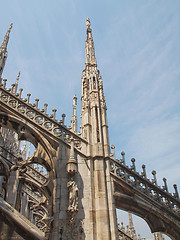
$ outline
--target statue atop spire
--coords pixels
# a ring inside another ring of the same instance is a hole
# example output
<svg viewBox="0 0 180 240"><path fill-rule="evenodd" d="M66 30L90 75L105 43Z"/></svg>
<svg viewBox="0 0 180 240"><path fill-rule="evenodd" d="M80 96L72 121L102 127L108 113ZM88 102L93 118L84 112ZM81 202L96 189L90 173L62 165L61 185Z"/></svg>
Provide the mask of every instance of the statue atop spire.
<svg viewBox="0 0 180 240"><path fill-rule="evenodd" d="M90 21L90 19L88 17L86 20L86 28L89 29L91 24Z"/></svg>
<svg viewBox="0 0 180 240"><path fill-rule="evenodd" d="M77 109L76 105L77 107L77 98L75 94L73 97L73 113L71 123L71 127L73 131L73 132L77 132L77 112L76 107Z"/></svg>
<svg viewBox="0 0 180 240"><path fill-rule="evenodd" d="M2 74L5 64L7 56L7 47L9 39L10 32L12 28L13 24L11 23L7 32L4 38L2 45L0 47L0 84L1 82L1 78Z"/></svg>
<svg viewBox="0 0 180 240"><path fill-rule="evenodd" d="M20 76L20 70L17 76L14 88L14 94L18 93L17 92L18 84Z"/></svg>
<svg viewBox="0 0 180 240"><path fill-rule="evenodd" d="M95 54L94 44L92 34L92 29L90 27L91 25L90 20L88 17L86 20L87 39L86 40L86 64L91 65L91 66L96 65L96 61Z"/></svg>

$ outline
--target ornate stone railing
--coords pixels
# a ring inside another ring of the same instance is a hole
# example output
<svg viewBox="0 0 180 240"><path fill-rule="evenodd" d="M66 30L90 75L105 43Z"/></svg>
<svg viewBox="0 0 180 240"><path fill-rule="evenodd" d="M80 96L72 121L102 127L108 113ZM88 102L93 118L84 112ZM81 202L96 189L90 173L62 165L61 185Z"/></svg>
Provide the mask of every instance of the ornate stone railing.
<svg viewBox="0 0 180 240"><path fill-rule="evenodd" d="M47 182L48 178L44 175L38 171L34 168L30 166L27 166L27 170L26 174L28 175L33 179L41 184L45 184Z"/></svg>
<svg viewBox="0 0 180 240"><path fill-rule="evenodd" d="M126 232L119 228L118 229L118 234L119 240L132 240L134 239L130 237Z"/></svg>
<svg viewBox="0 0 180 240"><path fill-rule="evenodd" d="M32 191L31 187L26 184L24 184L23 192L27 193L27 194L33 198L36 202L39 202L41 198L41 194L38 192Z"/></svg>
<svg viewBox="0 0 180 240"><path fill-rule="evenodd" d="M32 104L28 101L30 101L30 95L32 94L27 94L27 98L22 100L21 96L22 92L23 89L19 89L19 93L16 94L14 91L14 87L12 84L12 88L8 89L6 89L6 79L2 80L5 81L0 86L0 102L6 106L14 112L15 112L22 117L29 120L32 123L37 125L52 135L56 138L65 142L69 143L71 138L73 137L75 145L75 147L79 149L81 148L81 144L82 142L86 144L87 144L87 141L77 134L68 129L64 124L65 114L62 114L62 120L58 122L56 119L56 109L53 109L53 114L49 116L47 113L47 108L48 104L44 104L44 109L40 110L39 108L38 110L38 103L39 99L35 100L35 104Z"/></svg>
<svg viewBox="0 0 180 240"><path fill-rule="evenodd" d="M135 160L134 158L131 159L132 165L128 167L125 163L125 154L126 153L122 152L122 158L123 159L119 160L112 158L110 160L111 170L111 174L116 177L119 178L125 182L129 185L147 196L151 199L157 202L163 207L164 207L180 217L180 201L176 183L173 185L175 190L174 194L169 193L167 185L167 180L163 177L164 185L163 187L158 186L156 177L156 173L154 170L152 171L153 179L151 180L147 178L146 172L145 165L142 165L142 173L140 173L136 171Z"/></svg>

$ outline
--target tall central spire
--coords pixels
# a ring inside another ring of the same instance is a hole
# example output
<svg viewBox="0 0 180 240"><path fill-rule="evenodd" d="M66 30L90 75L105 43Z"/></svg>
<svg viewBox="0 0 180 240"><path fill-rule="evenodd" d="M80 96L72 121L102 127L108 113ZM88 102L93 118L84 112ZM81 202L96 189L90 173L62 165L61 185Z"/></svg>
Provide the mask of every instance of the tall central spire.
<svg viewBox="0 0 180 240"><path fill-rule="evenodd" d="M110 155L108 128L106 112L106 106L103 89L103 81L100 72L97 68L96 60L95 56L94 43L91 30L89 17L86 21L87 38L85 44L86 57L85 68L84 68L81 80L82 84L81 107L81 113L82 123L81 128L82 136L87 140L88 144L86 148L86 155L88 158L87 162L89 183L88 187L89 193L88 192L89 210L86 214L89 215L89 224L91 231L91 237L87 239L94 239L113 240L117 239L116 213L112 201L112 197L107 190L112 191L111 181L105 179L110 179L110 171L108 159Z"/></svg>
<svg viewBox="0 0 180 240"><path fill-rule="evenodd" d="M87 17L86 24L87 38L85 43L86 59L85 69L83 70L82 79L82 95L81 99L82 121L82 133L83 137L87 138L88 141L92 143L92 147L97 150L93 150L94 154L102 155L106 152L107 157L109 153L108 138L108 134L107 129L105 130L103 129L107 128L106 113L106 106L103 89L103 82L101 77L100 72L97 68L96 60L95 56L94 43L92 35L92 30L90 27L90 21ZM106 150L101 146L105 142L107 143Z"/></svg>
<svg viewBox="0 0 180 240"><path fill-rule="evenodd" d="M92 65L96 65L96 61L95 54L94 44L92 34L92 29L90 28L91 22L90 24L90 20L88 17L86 20L87 39L86 40L86 64Z"/></svg>

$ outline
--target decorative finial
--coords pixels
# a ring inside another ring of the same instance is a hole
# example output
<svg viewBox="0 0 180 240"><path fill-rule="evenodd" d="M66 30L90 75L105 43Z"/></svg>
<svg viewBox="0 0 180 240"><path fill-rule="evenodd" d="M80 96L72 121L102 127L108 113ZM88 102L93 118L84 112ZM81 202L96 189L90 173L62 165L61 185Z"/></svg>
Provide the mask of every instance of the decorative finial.
<svg viewBox="0 0 180 240"><path fill-rule="evenodd" d="M47 114L47 110L48 104L46 102L44 105L44 109L43 110L45 114Z"/></svg>
<svg viewBox="0 0 180 240"><path fill-rule="evenodd" d="M8 30L10 33L11 28L12 30L13 23L11 23Z"/></svg>
<svg viewBox="0 0 180 240"><path fill-rule="evenodd" d="M35 100L35 107L38 108L38 104L39 100L38 98L36 99Z"/></svg>
<svg viewBox="0 0 180 240"><path fill-rule="evenodd" d="M63 112L62 117L62 123L64 126L65 120L65 118L66 116Z"/></svg>
<svg viewBox="0 0 180 240"><path fill-rule="evenodd" d="M178 195L177 185L175 183L173 186L175 190L174 196L178 199L179 199L179 193Z"/></svg>
<svg viewBox="0 0 180 240"><path fill-rule="evenodd" d="M17 92L18 84L20 76L20 70L19 72L16 79L14 90L14 94L18 93Z"/></svg>
<svg viewBox="0 0 180 240"><path fill-rule="evenodd" d="M20 99L21 97L21 96L23 89L21 87L19 90L19 94L18 95Z"/></svg>
<svg viewBox="0 0 180 240"><path fill-rule="evenodd" d="M55 117L57 109L53 109L52 112L53 110L53 120L55 120Z"/></svg>
<svg viewBox="0 0 180 240"><path fill-rule="evenodd" d="M6 85L7 79L3 79L3 88L6 88Z"/></svg>
<svg viewBox="0 0 180 240"><path fill-rule="evenodd" d="M164 176L163 180L164 184L163 189L164 190L167 192L168 192L167 181L167 180Z"/></svg>
<svg viewBox="0 0 180 240"><path fill-rule="evenodd" d="M73 97L73 112L71 122L71 129L75 132L77 132L77 108L76 110L77 106L76 108L77 104L77 100L76 93Z"/></svg>
<svg viewBox="0 0 180 240"><path fill-rule="evenodd" d="M114 160L115 158L115 146L113 145L111 145L112 153L111 151L111 156Z"/></svg>
<svg viewBox="0 0 180 240"><path fill-rule="evenodd" d="M132 158L131 160L132 164L131 169L132 170L136 172L135 159L136 158Z"/></svg>
<svg viewBox="0 0 180 240"><path fill-rule="evenodd" d="M153 170L152 173L153 176L152 183L156 185L157 187L157 183L156 172L157 171Z"/></svg>
<svg viewBox="0 0 180 240"><path fill-rule="evenodd" d="M91 24L90 21L90 19L88 17L86 20L86 29L89 29Z"/></svg>
<svg viewBox="0 0 180 240"><path fill-rule="evenodd" d="M76 93L73 97L73 106L76 106L77 104L77 100Z"/></svg>
<svg viewBox="0 0 180 240"><path fill-rule="evenodd" d="M31 94L29 92L27 95L27 103L29 103L30 98Z"/></svg>
<svg viewBox="0 0 180 240"><path fill-rule="evenodd" d="M120 161L121 164L125 165L125 152L123 151L121 152L122 158Z"/></svg>
<svg viewBox="0 0 180 240"><path fill-rule="evenodd" d="M86 28L87 32L86 47L85 45L86 49L86 64L93 65L93 66L96 65L96 61L95 54L94 44L92 34L92 29L90 27L91 25L90 20L88 17L86 20Z"/></svg>
<svg viewBox="0 0 180 240"><path fill-rule="evenodd" d="M20 75L20 71L19 70L16 80L16 84L18 84L19 79Z"/></svg>
<svg viewBox="0 0 180 240"><path fill-rule="evenodd" d="M145 178L146 180L147 178L146 171L146 167L143 163L142 167L143 171L141 174L141 176Z"/></svg>

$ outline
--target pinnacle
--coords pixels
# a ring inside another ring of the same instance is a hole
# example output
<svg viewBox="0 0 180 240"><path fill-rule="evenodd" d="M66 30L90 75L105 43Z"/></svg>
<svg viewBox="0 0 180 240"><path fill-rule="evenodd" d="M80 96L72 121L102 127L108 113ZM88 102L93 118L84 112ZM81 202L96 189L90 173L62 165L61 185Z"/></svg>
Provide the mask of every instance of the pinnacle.
<svg viewBox="0 0 180 240"><path fill-rule="evenodd" d="M0 64L0 84L2 81L1 77L3 72L3 71L7 57L7 47L9 39L10 32L13 25L12 23L11 23L7 32L4 38L2 45L0 47L0 61L1 59Z"/></svg>
<svg viewBox="0 0 180 240"><path fill-rule="evenodd" d="M89 17L88 19L87 17L86 22L87 36L85 48L86 48L86 64L92 65L96 65L96 61L95 54L94 44L92 34L92 29L90 27L91 25Z"/></svg>
<svg viewBox="0 0 180 240"><path fill-rule="evenodd" d="M86 28L89 29L91 25L90 20L88 17L86 20Z"/></svg>
<svg viewBox="0 0 180 240"><path fill-rule="evenodd" d="M12 29L13 23L11 23L7 32L4 38L3 42L1 46L1 48L6 50L8 42L11 29Z"/></svg>

